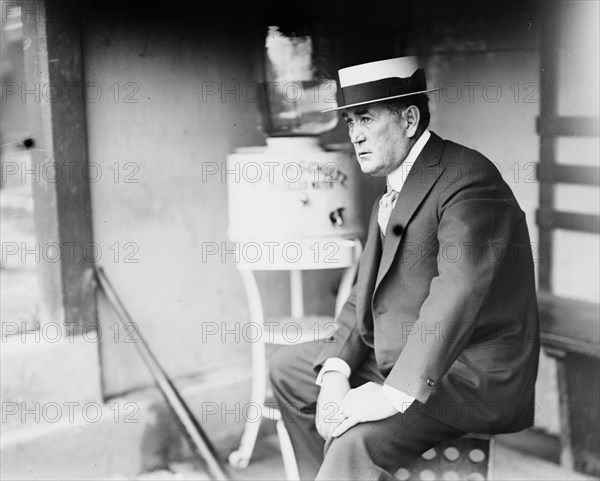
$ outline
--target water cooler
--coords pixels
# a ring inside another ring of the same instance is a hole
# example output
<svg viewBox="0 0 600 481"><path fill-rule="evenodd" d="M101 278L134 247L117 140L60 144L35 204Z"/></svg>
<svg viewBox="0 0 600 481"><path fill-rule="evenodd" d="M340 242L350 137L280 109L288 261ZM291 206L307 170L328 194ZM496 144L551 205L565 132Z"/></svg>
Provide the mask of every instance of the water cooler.
<svg viewBox="0 0 600 481"><path fill-rule="evenodd" d="M338 123L338 112L320 113L325 109L336 105L336 83L322 66L323 62L316 61L312 37L294 32L282 32L276 27L268 27L264 49L265 80L260 83L260 101L263 131L267 137L265 147L242 147L227 157L227 172L236 172L235 180L228 182L229 220L229 238L234 241L265 240L317 239L331 237L354 237L360 234L358 179L361 171L350 149L320 144L320 134L333 129Z"/></svg>

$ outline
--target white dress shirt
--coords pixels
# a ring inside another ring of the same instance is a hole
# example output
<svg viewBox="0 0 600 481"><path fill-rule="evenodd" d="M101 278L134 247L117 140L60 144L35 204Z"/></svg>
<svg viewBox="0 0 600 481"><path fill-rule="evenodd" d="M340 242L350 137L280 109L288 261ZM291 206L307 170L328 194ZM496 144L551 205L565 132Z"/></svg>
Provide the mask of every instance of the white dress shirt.
<svg viewBox="0 0 600 481"><path fill-rule="evenodd" d="M386 181L388 186L395 191L400 192L409 173L415 161L432 134L426 129L411 149L403 163L395 170L388 175ZM396 409L402 413L411 405L415 398L403 392L384 383L382 390L384 394ZM329 358L324 363L316 379L316 384L321 386L323 377L326 371L338 371L348 378L351 376L351 370L348 364L343 360L339 358Z"/></svg>

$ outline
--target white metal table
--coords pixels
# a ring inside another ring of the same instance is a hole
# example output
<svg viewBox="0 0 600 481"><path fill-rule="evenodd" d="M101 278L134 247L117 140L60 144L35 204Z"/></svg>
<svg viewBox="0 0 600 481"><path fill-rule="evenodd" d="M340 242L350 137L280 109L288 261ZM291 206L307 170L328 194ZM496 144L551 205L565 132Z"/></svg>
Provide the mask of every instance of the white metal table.
<svg viewBox="0 0 600 481"><path fill-rule="evenodd" d="M240 256L237 263L249 304L251 333L252 381L250 406L258 412L248 414L238 449L229 455L229 464L236 469L242 469L248 466L256 441L262 416L275 421L287 479L299 480L297 465L290 438L278 409L264 405L267 394L266 371L266 343L288 345L327 337L335 331L335 317L329 316L305 316L304 311L302 274L303 270L344 269L336 297L335 316L339 313L352 288L363 246L358 238L350 239L339 237L319 238L272 242L265 248L266 242L246 241L241 243L241 250L245 255ZM267 329L262 302L254 271L290 271L290 317L269 319ZM293 326L295 330L301 325L300 332L291 336L288 326Z"/></svg>

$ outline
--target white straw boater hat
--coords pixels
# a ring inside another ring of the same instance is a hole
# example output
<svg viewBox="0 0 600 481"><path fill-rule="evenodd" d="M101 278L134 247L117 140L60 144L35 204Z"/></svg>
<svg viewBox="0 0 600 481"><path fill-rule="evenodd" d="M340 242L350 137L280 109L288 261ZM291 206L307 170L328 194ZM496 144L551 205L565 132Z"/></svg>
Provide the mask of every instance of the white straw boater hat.
<svg viewBox="0 0 600 481"><path fill-rule="evenodd" d="M427 89L425 71L419 64L417 57L413 56L407 56L362 64L341 69L338 71L343 105L321 111L326 112L345 109L351 107L434 91L441 89Z"/></svg>

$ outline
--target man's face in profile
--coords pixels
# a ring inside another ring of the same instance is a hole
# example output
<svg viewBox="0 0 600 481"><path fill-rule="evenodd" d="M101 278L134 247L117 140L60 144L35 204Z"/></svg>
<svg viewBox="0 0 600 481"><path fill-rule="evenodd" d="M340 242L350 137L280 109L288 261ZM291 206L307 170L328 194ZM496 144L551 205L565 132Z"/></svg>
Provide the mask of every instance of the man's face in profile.
<svg viewBox="0 0 600 481"><path fill-rule="evenodd" d="M347 109L343 112L342 117L348 126L350 139L355 149L356 155L362 171L376 177L384 177L401 165L410 151L410 140L407 134L407 125L404 112L400 115L393 112L381 103L374 103Z"/></svg>

